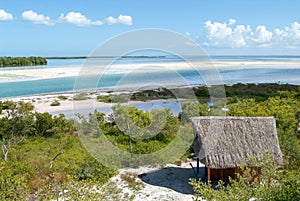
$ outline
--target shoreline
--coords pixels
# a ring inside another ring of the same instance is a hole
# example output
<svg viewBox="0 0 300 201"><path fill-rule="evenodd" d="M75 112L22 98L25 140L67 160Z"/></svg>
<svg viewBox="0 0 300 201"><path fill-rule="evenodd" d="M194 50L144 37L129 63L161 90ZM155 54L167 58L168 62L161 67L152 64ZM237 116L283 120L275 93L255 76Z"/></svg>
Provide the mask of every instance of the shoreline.
<svg viewBox="0 0 300 201"><path fill-rule="evenodd" d="M74 117L78 113L86 115L93 112L96 108L100 112L107 114L112 112L111 108L115 103L111 103L101 102L97 101L97 96L105 96L123 94L127 94L131 92L114 92L110 93L106 92L98 92L94 93L92 92L85 92L87 99L85 100L73 100L74 96L81 93L76 92L66 93L57 93L38 95L23 96L6 98L0 98L0 101L11 101L16 102L23 101L27 103L31 103L34 107L34 112L42 113L47 112L53 115L63 114L67 117ZM158 104L172 103L178 101L173 99L157 99L159 100L139 101L133 100L125 103L121 103L121 104L149 106L153 105ZM60 105L58 106L51 106L50 104L55 100L59 101ZM59 96L63 96L67 99L59 99Z"/></svg>
<svg viewBox="0 0 300 201"><path fill-rule="evenodd" d="M117 91L111 90L114 88L107 88L105 89L83 90L64 92L57 92L41 94L14 97L0 98L0 101L11 101L16 102L23 101L34 105L34 111L42 113L47 112L53 115L63 114L67 117L74 117L74 114L80 113L86 115L93 112L95 110L106 114L110 114L112 112L111 108L115 103L99 102L97 99L98 96L107 96L125 94L129 94L144 91L145 89L141 90L137 90L129 91L130 90ZM161 98L157 99L150 99L145 101L139 100L131 100L128 102L120 102L121 104L125 104L133 106L146 111L151 110L152 107L158 106L171 109L173 114L178 114L181 110L180 104L180 100L172 98L166 99ZM173 86L172 88L168 88L169 90L176 89L184 89L196 87L203 87L205 85L185 85L181 86ZM80 100L73 99L77 94L84 94L84 99ZM51 106L52 101L59 101L60 105L56 106ZM150 90L160 90L159 86L158 88L153 88ZM226 86L232 86L231 84ZM268 83L271 84L276 84L274 83Z"/></svg>
<svg viewBox="0 0 300 201"><path fill-rule="evenodd" d="M26 95L15 96L5 97L0 97L0 101L10 100L15 99L19 100L20 99L30 99L38 97L38 98L46 96L51 96L68 95L70 96L75 94L86 93L101 95L105 96L106 95L112 95L125 94L138 92L146 90L156 90L162 87L153 87L147 88L140 90L135 90L136 85L132 84L134 85L128 85L113 87L92 88L90 89L71 90L65 91L51 92L41 93ZM206 86L208 85L200 84L181 85L169 83L171 84L163 88L172 89L176 89L180 88L180 89L197 87Z"/></svg>

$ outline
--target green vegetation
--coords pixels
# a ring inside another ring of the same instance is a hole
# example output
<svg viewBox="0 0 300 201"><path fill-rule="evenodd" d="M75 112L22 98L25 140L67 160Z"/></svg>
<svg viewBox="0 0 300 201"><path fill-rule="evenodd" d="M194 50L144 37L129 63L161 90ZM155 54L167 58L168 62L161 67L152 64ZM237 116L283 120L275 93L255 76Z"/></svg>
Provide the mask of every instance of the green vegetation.
<svg viewBox="0 0 300 201"><path fill-rule="evenodd" d="M68 98L69 97L62 95L60 95L59 94L58 99L63 100L67 100Z"/></svg>
<svg viewBox="0 0 300 201"><path fill-rule="evenodd" d="M177 117L173 116L169 109L161 110L153 110L150 112L145 112L134 107L117 105L112 108L114 112L114 123L108 126L107 129L103 129L105 133L112 142L121 148L125 149L131 153L138 154L145 154L154 152L164 147L173 140L177 133L179 128L180 123Z"/></svg>
<svg viewBox="0 0 300 201"><path fill-rule="evenodd" d="M0 67L7 67L24 66L30 66L43 65L47 65L47 61L45 58L41 57L36 57L30 56L32 57L0 57Z"/></svg>
<svg viewBox="0 0 300 201"><path fill-rule="evenodd" d="M128 106L123 106L119 104L112 107L114 113L108 117L109 119L105 121L105 115L96 111L87 118L80 116L82 127L85 135L92 135L97 138L100 134L99 131L94 131L95 126L101 128L101 133L105 135L114 145L133 154L145 154L157 151L163 148L174 139L178 131L180 124L179 119L171 114L170 110L166 109L162 110L153 110L150 112L145 112L134 107Z"/></svg>
<svg viewBox="0 0 300 201"><path fill-rule="evenodd" d="M120 176L123 181L125 181L129 188L133 189L134 190L139 190L144 187L144 183L140 182L142 181L137 181L138 175L134 173L128 173L124 174L121 174Z"/></svg>
<svg viewBox="0 0 300 201"><path fill-rule="evenodd" d="M176 98L172 92L171 90L164 88L159 88L161 89L153 90L146 90L134 93L131 98L131 100L147 101L148 100L166 99Z"/></svg>
<svg viewBox="0 0 300 201"><path fill-rule="evenodd" d="M230 184L226 185L221 179L214 188L210 185L204 182L193 179L189 182L193 185L193 187L195 194L195 201L200 200L199 201L204 199L210 201L212 200L217 201L219 200L224 201L241 201L239 200L247 201L252 199L259 200L277 201L282 200L296 201L300 199L300 178L299 173L293 170L286 172L281 171L275 168L271 156L266 155L262 163L257 162L254 158L249 159L251 163L262 168L262 173L259 178L255 178L253 181L253 176L257 173L249 168L246 168L244 164L241 164L240 167L244 170L243 175L237 175L239 179L235 180L230 178Z"/></svg>
<svg viewBox="0 0 300 201"><path fill-rule="evenodd" d="M98 96L97 99L99 102L112 103L119 103L128 102L130 97L130 100L143 101L153 100L164 99L169 99L176 98L170 90L165 88L160 88L162 89L152 90L145 90L133 93L131 96L124 94L104 96Z"/></svg>
<svg viewBox="0 0 300 201"><path fill-rule="evenodd" d="M275 83L257 84L250 84L236 83L238 84L228 85L224 85L225 90L226 94L226 97L235 98L253 98L257 100L258 101L262 101L266 100L270 97L272 97L276 96L279 91L296 91L300 87L296 85L284 84ZM207 87L205 86L195 87L194 90L195 94L199 100L199 101L203 103L208 101L210 97L210 93ZM218 87L214 87L214 89L216 88Z"/></svg>
<svg viewBox="0 0 300 201"><path fill-rule="evenodd" d="M48 113L32 113L33 107L31 104L22 102L17 103L6 101L0 103L0 110L4 116L0 120L0 142L2 154L0 161L0 200L45 200L56 199L60 192L67 191L64 196L79 200L91 198L93 200L98 200L92 198L103 198L106 193L99 193L95 195L88 189L96 183L100 185L107 181L115 172L99 164L86 150L82 145L76 133L72 120L68 120L62 115L54 117ZM74 188L74 185L81 186L84 189Z"/></svg>
<svg viewBox="0 0 300 201"><path fill-rule="evenodd" d="M86 100L90 98L86 95L88 94L82 93L78 93L80 94L76 94L73 98L73 100L77 101Z"/></svg>
<svg viewBox="0 0 300 201"><path fill-rule="evenodd" d="M50 105L51 106L60 106L60 102L58 100L54 100Z"/></svg>
<svg viewBox="0 0 300 201"><path fill-rule="evenodd" d="M280 84L276 83L272 84L246 84L238 83L231 86L227 86L225 85L226 96L229 97L250 98L254 98L258 101L262 101L266 100L270 97L272 97L276 96L279 91L297 91L300 87L296 85L284 84Z"/></svg>
<svg viewBox="0 0 300 201"><path fill-rule="evenodd" d="M300 167L300 138L299 133L300 111L300 88L293 85L280 85L276 84L266 85L249 85L237 84L225 92L235 95L227 98L227 108L229 109L226 114L232 116L275 116L279 143L284 155L284 171L277 169L269 159L265 159L263 163L258 165L262 167L262 174L259 181L255 181L251 183L248 182L253 177L249 174L240 175L238 180L230 179L230 184L225 185L222 181L214 188L201 181L192 180L191 184L193 185L196 200L201 200L200 198L207 200L249 200L251 197L259 200L300 200L300 179L299 175ZM198 114L205 115L212 115L215 105L209 111L202 103L186 103L181 114L182 118L187 118L195 115L195 108L198 109ZM277 91L278 88L285 90L283 91ZM247 169L248 172L251 170Z"/></svg>
<svg viewBox="0 0 300 201"><path fill-rule="evenodd" d="M224 85L226 96L232 98L253 98L257 101L262 101L266 100L270 97L276 96L279 91L296 91L300 87L296 85L274 83L274 84L270 83L266 84L246 84L238 83L233 85ZM164 88L158 88L160 89L145 90L133 93L130 97L130 100L145 101L164 99L168 99L177 98L174 94L176 91L176 89L171 90ZM193 89L196 96L201 103L206 103L210 100L211 92L216 97L218 97L218 91L224 87L222 86L210 88L204 86L194 87ZM115 102L127 102L129 98L127 94L119 94L121 95L98 96L97 98L99 102L104 102L108 103Z"/></svg>
<svg viewBox="0 0 300 201"><path fill-rule="evenodd" d="M97 139L101 135L105 135L108 140L121 149L133 154L147 154L163 149L175 141L180 132L180 122L185 127L190 116L222 115L241 116L274 116L276 119L279 142L284 155L285 163L281 170L274 167L271 160L267 156L262 165L262 175L259 181L249 182L250 170L236 181L231 180L230 186L220 182L217 188L213 188L202 182L194 180L191 182L194 188L196 201L200 197L208 200L247 200L254 198L265 200L299 200L300 192L299 174L300 166L300 134L299 130L300 114L300 88L293 85L281 85L277 84L263 85L249 85L238 84L231 86L226 86L226 93L231 95L227 99L227 105L228 110L224 111L224 102L217 102L210 106L202 102L208 98L208 88L200 87L194 89L199 101L182 103L182 111L177 118L167 109L163 110L141 111L134 107L118 105L113 106L114 114L107 116L96 111L87 118L81 116L79 120L85 131L84 135ZM0 126L0 144L2 154L0 160L0 200L48 200L62 198L67 198L71 200L105 200L109 196L119 200L129 200L133 197L120 196L121 191L113 182L104 185L116 172L100 164L86 151L79 138L75 126L79 123L71 119L66 119L63 114L55 117L48 113L39 113L33 112L34 107L30 103L5 101L0 103ZM139 92L133 97L140 100L146 97L156 98L171 96L170 92L164 90ZM138 190L144 186L136 181L136 175L125 174L120 177L131 189ZM86 94L80 94L74 99L81 100L88 98ZM192 148L183 156L187 157L191 154ZM183 131L191 135L188 130ZM174 161L180 162L177 157ZM97 128L101 128L101 132Z"/></svg>
<svg viewBox="0 0 300 201"><path fill-rule="evenodd" d="M128 96L124 94L119 94L121 95L116 95L102 96L98 96L97 99L98 102L111 103L124 103L129 101L128 98Z"/></svg>

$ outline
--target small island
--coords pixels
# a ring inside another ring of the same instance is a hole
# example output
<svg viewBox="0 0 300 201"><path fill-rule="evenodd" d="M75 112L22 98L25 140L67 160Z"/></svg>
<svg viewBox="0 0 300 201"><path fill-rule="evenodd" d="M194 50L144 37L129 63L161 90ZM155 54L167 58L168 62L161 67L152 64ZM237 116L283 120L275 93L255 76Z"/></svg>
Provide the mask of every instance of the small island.
<svg viewBox="0 0 300 201"><path fill-rule="evenodd" d="M41 57L29 56L31 57L0 57L0 67L9 67L26 66L32 66L43 65L47 65L47 61L45 58Z"/></svg>

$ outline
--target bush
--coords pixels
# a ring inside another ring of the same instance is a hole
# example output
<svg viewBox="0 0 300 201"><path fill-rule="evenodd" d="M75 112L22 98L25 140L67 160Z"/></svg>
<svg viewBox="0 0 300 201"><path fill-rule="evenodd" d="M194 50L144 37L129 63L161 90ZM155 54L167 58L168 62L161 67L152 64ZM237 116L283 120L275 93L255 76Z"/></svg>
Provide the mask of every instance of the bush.
<svg viewBox="0 0 300 201"><path fill-rule="evenodd" d="M116 173L112 170L102 165L92 157L88 153L77 136L64 136L60 138L54 137L30 137L22 144L12 150L11 151L9 160L6 162L0 160L0 200L27 200L28 197L34 196L37 199L28 199L31 200L46 200L55 199L56 191L63 192L65 187L70 188L69 183L77 183L79 186L72 188L74 194L79 195L78 191L82 191L88 193L91 189L81 189L81 187L88 183L91 185L100 185L108 181L109 178ZM64 150L62 154L58 156L55 160L53 158L62 150ZM50 162L53 160L52 167L50 167Z"/></svg>
<svg viewBox="0 0 300 201"><path fill-rule="evenodd" d="M60 106L60 102L58 100L54 100L50 105L51 106Z"/></svg>
<svg viewBox="0 0 300 201"><path fill-rule="evenodd" d="M262 172L259 179L253 179L250 168L246 168L243 175L237 175L239 179L235 180L229 178L230 183L226 185L221 179L216 186L209 185L204 182L192 179L190 183L193 187L195 194L195 200L210 200L219 201L217 200L226 201L235 201L255 199L256 200L267 200L271 201L286 200L300 200L300 177L297 171L291 171L283 172L279 170L274 166L272 161L269 156L265 156L262 163L257 163L258 166L262 168ZM243 170L245 166L241 165L240 166Z"/></svg>
<svg viewBox="0 0 300 201"><path fill-rule="evenodd" d="M63 100L67 100L68 98L69 97L62 95L60 95L59 94L58 99Z"/></svg>
<svg viewBox="0 0 300 201"><path fill-rule="evenodd" d="M78 93L80 94L76 94L73 98L73 100L77 101L86 100L90 98L86 95L88 94L82 93Z"/></svg>

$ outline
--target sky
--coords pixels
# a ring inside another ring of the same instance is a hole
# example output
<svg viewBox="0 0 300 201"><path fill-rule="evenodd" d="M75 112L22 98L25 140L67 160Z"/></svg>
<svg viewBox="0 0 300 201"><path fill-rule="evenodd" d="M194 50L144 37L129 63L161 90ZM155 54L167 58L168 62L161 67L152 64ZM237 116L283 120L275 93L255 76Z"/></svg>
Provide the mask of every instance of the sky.
<svg viewBox="0 0 300 201"><path fill-rule="evenodd" d="M0 0L0 56L83 56L88 55L99 45L113 37L128 31L146 28L161 28L177 32L188 37L200 46L210 55L300 55L300 1L294 0L253 0L249 1L237 0L188 0L184 1L166 0L162 1L154 0L149 1L133 0L38 0Z"/></svg>

